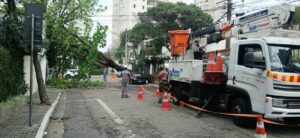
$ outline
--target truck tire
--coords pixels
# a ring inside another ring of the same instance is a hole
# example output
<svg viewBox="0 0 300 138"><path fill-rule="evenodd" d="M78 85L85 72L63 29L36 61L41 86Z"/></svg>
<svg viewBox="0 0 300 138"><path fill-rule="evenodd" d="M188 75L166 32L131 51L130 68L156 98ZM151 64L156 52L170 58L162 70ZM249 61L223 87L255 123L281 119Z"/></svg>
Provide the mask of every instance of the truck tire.
<svg viewBox="0 0 300 138"><path fill-rule="evenodd" d="M241 98L235 98L232 103L231 106L231 111L232 113L241 114L246 114L250 112L249 107L245 99ZM233 120L234 124L240 127L249 128L255 127L255 119L251 119L246 117L233 117Z"/></svg>
<svg viewBox="0 0 300 138"><path fill-rule="evenodd" d="M180 94L180 88L173 88L172 94L174 98L173 98L172 102L173 100L173 104L179 106L180 104L180 99L181 101Z"/></svg>

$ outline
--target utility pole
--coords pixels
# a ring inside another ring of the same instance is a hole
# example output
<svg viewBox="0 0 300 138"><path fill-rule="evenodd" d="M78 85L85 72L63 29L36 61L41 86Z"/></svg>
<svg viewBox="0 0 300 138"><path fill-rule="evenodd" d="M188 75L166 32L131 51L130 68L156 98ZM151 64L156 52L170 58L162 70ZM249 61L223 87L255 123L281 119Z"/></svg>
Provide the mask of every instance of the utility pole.
<svg viewBox="0 0 300 138"><path fill-rule="evenodd" d="M227 5L227 22L230 23L231 23L232 9L232 0L228 0ZM230 35L232 34L227 34L226 41L226 49L229 49L230 47Z"/></svg>
<svg viewBox="0 0 300 138"><path fill-rule="evenodd" d="M127 52L128 48L127 46L129 45L127 45L128 41L128 36L126 31L125 47L125 65L127 65L128 61L127 63L128 57L128 50Z"/></svg>

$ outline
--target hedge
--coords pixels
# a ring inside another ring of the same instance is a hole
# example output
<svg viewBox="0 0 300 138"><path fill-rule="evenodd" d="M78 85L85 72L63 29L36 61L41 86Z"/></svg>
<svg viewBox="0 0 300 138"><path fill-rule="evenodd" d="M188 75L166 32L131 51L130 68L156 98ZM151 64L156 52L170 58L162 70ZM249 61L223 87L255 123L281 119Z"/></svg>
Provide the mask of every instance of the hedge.
<svg viewBox="0 0 300 138"><path fill-rule="evenodd" d="M22 54L14 53L12 54L9 50L0 47L0 102L5 101L7 98L12 97L16 95L24 94L26 92L26 88L25 83L23 77L24 77L23 66L23 58Z"/></svg>

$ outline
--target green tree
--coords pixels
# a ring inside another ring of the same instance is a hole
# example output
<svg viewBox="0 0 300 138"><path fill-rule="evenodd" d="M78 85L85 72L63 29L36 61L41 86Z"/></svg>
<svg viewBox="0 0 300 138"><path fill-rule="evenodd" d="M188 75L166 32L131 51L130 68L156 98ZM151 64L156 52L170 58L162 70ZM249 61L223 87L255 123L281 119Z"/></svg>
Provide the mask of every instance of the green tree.
<svg viewBox="0 0 300 138"><path fill-rule="evenodd" d="M78 79L86 77L85 75L90 69L93 64L100 66L107 66L115 68L121 71L122 67L118 66L114 61L108 58L102 53L98 51L98 47L103 47L105 44L105 40L107 27L105 27L99 24L96 28L96 32L94 34L90 34L93 25L91 20L91 16L106 9L98 4L98 0L86 0L78 2L69 0L61 0L53 2L48 8L46 16L47 30L47 36L50 40L50 47L60 47L58 48L52 48L49 52L49 57L57 57L54 55L59 55L60 59L55 58L50 61L52 66L56 66L56 74L62 74L68 67L69 69L69 64L64 64L69 62L70 60L75 58L79 60L80 68ZM81 24L85 27L83 28L78 27L77 24Z"/></svg>
<svg viewBox="0 0 300 138"><path fill-rule="evenodd" d="M172 30L187 29L191 29L192 31L197 30L208 25L212 23L212 19L209 15L205 13L198 7L194 5L188 5L184 3L176 3L178 4L160 2L156 7L148 9L148 11L144 13L139 14L139 19L141 23L137 24L129 33L131 41L132 39L135 45L136 45L140 42L145 39L151 38L155 40L151 43L161 49L161 46L165 46L169 43L169 38L168 31Z"/></svg>
<svg viewBox="0 0 300 138"><path fill-rule="evenodd" d="M129 41L133 43L134 47L137 48L138 44L142 41L146 39L150 39L152 40L150 44L148 44L152 47L148 49L148 54L152 57L160 53L162 46L168 46L169 40L169 36L168 31L175 30L185 29L190 29L194 31L211 24L213 20L209 15L205 13L198 7L194 5L188 5L184 3L168 3L160 2L156 7L150 8L147 12L139 14L140 23L136 24L131 30L126 31L122 33L120 47L124 47L125 43L125 33L129 37ZM160 64L163 59L159 59L153 58L153 60L150 59L149 63ZM145 58L145 62L148 62L149 58ZM138 59L143 59L142 57Z"/></svg>
<svg viewBox="0 0 300 138"><path fill-rule="evenodd" d="M59 1L55 1L50 5L48 6L46 14L46 33L50 43L49 52L47 53L50 67L54 69L54 76L57 77L61 76L65 73L67 69L75 68L71 66L72 61L77 61L79 68L79 74L77 79L87 78L86 73L90 70L91 66L96 59L98 51L98 47L103 47L105 43L105 37L106 27L102 26L99 24L97 25L96 30L94 34L90 34L92 29L93 25L92 21L90 17L94 14L105 9L101 6L97 5L98 0L86 0L79 2L68 0L61 0ZM89 41L93 46L89 47L78 40L73 38L74 36L79 37L85 41Z"/></svg>
<svg viewBox="0 0 300 138"><path fill-rule="evenodd" d="M296 7L295 11L294 24L296 25L300 25L300 7Z"/></svg>

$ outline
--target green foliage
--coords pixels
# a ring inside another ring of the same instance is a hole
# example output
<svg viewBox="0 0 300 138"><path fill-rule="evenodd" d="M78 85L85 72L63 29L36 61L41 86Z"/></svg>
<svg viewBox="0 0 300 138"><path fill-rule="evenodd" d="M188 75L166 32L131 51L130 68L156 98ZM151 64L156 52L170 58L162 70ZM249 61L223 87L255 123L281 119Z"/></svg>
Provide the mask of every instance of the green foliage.
<svg viewBox="0 0 300 138"><path fill-rule="evenodd" d="M123 46L119 46L116 50L114 54L114 58L118 60L122 60L125 56L125 47Z"/></svg>
<svg viewBox="0 0 300 138"><path fill-rule="evenodd" d="M300 25L300 7L296 7L295 13L294 24L296 24Z"/></svg>
<svg viewBox="0 0 300 138"><path fill-rule="evenodd" d="M13 96L23 94L26 92L26 88L23 77L23 62L22 58L18 56L16 57L8 50L4 48L0 48L0 95L0 102L4 101L8 98Z"/></svg>
<svg viewBox="0 0 300 138"><path fill-rule="evenodd" d="M157 6L149 9L144 13L140 13L139 16L140 23L136 24L131 30L125 31L121 34L121 42L119 47L116 52L115 57L119 57L116 59L120 59L124 57L122 54L124 53L123 49L124 49L126 34L128 35L129 41L133 43L134 48L137 48L139 43L146 39L150 39L152 40L145 49L145 54L140 56L136 55L138 64L134 65L133 69L139 71L143 69L150 64L156 65L164 63L165 59L154 58L154 56L160 55L162 46L168 46L169 42L169 36L168 31L175 30L182 30L190 29L194 31L211 24L213 20L209 15L205 13L198 7L194 5L188 5L184 3L179 3L175 4L173 3L169 3L159 2Z"/></svg>
<svg viewBox="0 0 300 138"><path fill-rule="evenodd" d="M169 38L168 31L172 30L187 29L191 29L192 31L197 30L208 25L212 23L212 19L209 15L205 13L198 7L194 5L188 5L184 3L179 3L175 4L173 3L169 3L159 2L159 4L155 7L148 9L148 11L144 13L140 13L139 16L140 23L134 26L130 31L124 32L121 36L121 45L119 46L124 46L125 40L125 33L129 36L129 40L134 43L135 48L142 40L149 39L155 39L151 43L155 48L159 49L163 46L167 46L169 42Z"/></svg>
<svg viewBox="0 0 300 138"><path fill-rule="evenodd" d="M105 40L107 27L97 24L94 34L90 34L93 28L93 23L90 17L96 13L104 10L105 8L97 4L99 0L87 0L79 2L67 0L62 0L58 1L54 1L48 8L45 16L46 20L46 35L50 42L50 46L47 52L47 56L49 61L49 65L53 72L52 72L54 77L57 78L65 73L67 69L74 68L79 68L78 74L76 78L78 80L82 79L86 79L90 76L89 73L97 58L98 54L98 48L104 47L106 42ZM92 44L92 47L88 46L84 44L74 36L78 36L80 40L81 39ZM80 29L78 24L80 24Z"/></svg>
<svg viewBox="0 0 300 138"><path fill-rule="evenodd" d="M23 36L22 37L23 33L22 23L16 20L12 17L6 14L5 14L3 18L1 19L0 24L0 102L5 101L7 98L12 97L16 95L24 94L26 92L26 88L23 76L24 76L23 67L23 59L25 46L22 44ZM0 10L7 14L7 8L6 5L2 10Z"/></svg>
<svg viewBox="0 0 300 138"><path fill-rule="evenodd" d="M92 66L93 68L95 61L96 63L98 52L98 48L100 47L104 47L106 42L105 40L106 36L105 31L106 33L107 28L106 26L102 26L99 24L97 24L96 31L93 35L91 39L90 37L89 40L92 44L92 47L89 47L89 50L88 55L87 55L79 61L79 71L77 76L77 80L83 79L87 79L89 78L91 74L90 73L92 70ZM82 45L85 47L87 46Z"/></svg>
<svg viewBox="0 0 300 138"><path fill-rule="evenodd" d="M7 48L8 50L15 51L23 51L25 47L21 42L23 41L23 28L21 23L14 20L13 17L12 17L5 15L6 16L2 19L4 20L0 22L0 46Z"/></svg>
<svg viewBox="0 0 300 138"><path fill-rule="evenodd" d="M93 82L88 80L86 81L69 80L64 80L54 79L50 81L49 81L47 85L51 87L59 88L60 89L77 88L103 88L105 87L105 83L101 81L97 81Z"/></svg>

